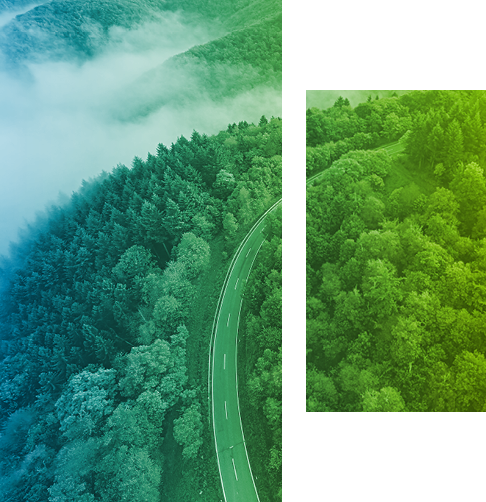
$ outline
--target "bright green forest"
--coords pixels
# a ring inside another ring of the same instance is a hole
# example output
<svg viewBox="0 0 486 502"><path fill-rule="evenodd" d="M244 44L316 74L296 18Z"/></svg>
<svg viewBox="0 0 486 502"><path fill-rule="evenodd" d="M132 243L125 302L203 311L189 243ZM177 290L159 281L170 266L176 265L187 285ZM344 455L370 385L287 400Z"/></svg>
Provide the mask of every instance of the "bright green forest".
<svg viewBox="0 0 486 502"><path fill-rule="evenodd" d="M412 91L380 97L380 90L374 92L353 108L344 94L329 109L308 108L307 113L307 402L307 411L402 411L486 411L486 91Z"/></svg>
<svg viewBox="0 0 486 502"><path fill-rule="evenodd" d="M194 131L189 140L182 136L170 146L159 144L155 153L84 182L64 206L53 205L28 226L18 244L12 245L10 258L3 258L0 264L0 501L94 502L222 500L207 399L208 354L213 318L228 263L236 247L259 215L281 196L282 138L281 119L263 117L257 125L242 121L211 137ZM273 214L265 228L265 239L246 288L241 325L242 338L240 387L242 415L250 459L262 500L279 500L281 482L281 215Z"/></svg>

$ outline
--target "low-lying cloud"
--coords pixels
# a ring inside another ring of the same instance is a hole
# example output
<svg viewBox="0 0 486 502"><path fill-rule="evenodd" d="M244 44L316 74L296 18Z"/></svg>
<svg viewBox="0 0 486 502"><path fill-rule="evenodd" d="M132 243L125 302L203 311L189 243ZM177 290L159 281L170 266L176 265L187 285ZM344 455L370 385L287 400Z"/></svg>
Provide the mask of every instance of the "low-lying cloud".
<svg viewBox="0 0 486 502"><path fill-rule="evenodd" d="M17 239L18 228L34 220L36 212L57 199L60 192L70 194L80 186L82 180L98 175L102 170L109 171L119 163L130 165L134 156L146 158L148 152L154 153L158 143L170 144L182 135L189 137L194 129L209 134L218 132L230 123L244 120L256 122L262 114L269 116L281 115L281 98L278 92L264 88L257 88L233 98L215 102L205 99L190 103L181 107L168 103L154 113L136 122L120 121L116 118L127 104L121 100L114 111L112 98L147 71L174 55L215 37L214 28L185 25L177 15L170 13L166 19L131 31L112 29L109 43L100 56L83 64L67 62L49 62L28 66L32 77L23 81L0 72L0 254L8 254L9 242Z"/></svg>

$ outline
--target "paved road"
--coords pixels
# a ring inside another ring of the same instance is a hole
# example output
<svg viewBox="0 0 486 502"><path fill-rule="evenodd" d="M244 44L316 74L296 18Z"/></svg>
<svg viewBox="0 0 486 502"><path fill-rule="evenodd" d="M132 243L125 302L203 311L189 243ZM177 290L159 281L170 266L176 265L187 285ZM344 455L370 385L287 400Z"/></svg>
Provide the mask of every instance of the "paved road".
<svg viewBox="0 0 486 502"><path fill-rule="evenodd" d="M225 502L260 502L251 470L245 443L239 408L237 372L237 343L239 320L241 310L243 289L257 254L264 240L265 217L279 205L281 200L271 207L258 221L242 242L233 259L223 286L213 328L213 338L211 372L211 392L213 427L218 464Z"/></svg>

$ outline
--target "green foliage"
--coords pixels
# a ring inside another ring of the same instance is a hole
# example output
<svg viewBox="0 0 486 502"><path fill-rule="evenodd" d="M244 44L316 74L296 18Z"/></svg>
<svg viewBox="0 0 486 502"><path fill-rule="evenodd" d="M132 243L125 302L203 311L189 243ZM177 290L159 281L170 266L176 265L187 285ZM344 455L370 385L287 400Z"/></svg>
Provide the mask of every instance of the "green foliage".
<svg viewBox="0 0 486 502"><path fill-rule="evenodd" d="M100 369L94 372L87 370L72 376L64 392L56 403L57 415L60 425L60 429L70 440L80 437L93 434L102 418L112 413L116 388L116 371L112 369L108 370Z"/></svg>
<svg viewBox="0 0 486 502"><path fill-rule="evenodd" d="M180 243L175 249L175 253L177 262L182 264L185 268L187 276L191 279L197 276L207 268L210 260L210 248L208 244L204 239L196 237L193 233L187 233L182 236Z"/></svg>
<svg viewBox="0 0 486 502"><path fill-rule="evenodd" d="M183 447L170 457L176 463L187 457L185 476L200 466L205 428L199 394L188 387L186 340L192 336L192 346L206 345L198 332L190 334L184 323L190 318L199 275L207 269L214 245L224 227L224 217L234 211L229 230L234 240L252 224L256 215L240 212L235 202L246 190L250 211L261 211L281 193L281 120L273 118L255 125L242 122L210 137L194 132L190 141L181 136L169 149L162 144L146 161L135 159L131 169L120 165L111 173L85 183L65 207L53 207L44 223L23 238L9 263L2 264L0 375L0 452L2 457L0 477L2 495L10 500L159 500L166 494L160 480L167 464L161 450L174 422L174 434ZM269 275L268 300L261 306L264 322L270 324L263 333L276 354L281 342L281 291L272 289L281 279L281 269ZM267 228L270 241L261 250L271 262L281 267L281 242L272 235L281 229L281 222L272 221ZM274 472L278 476L280 438L271 443ZM216 194L214 185L223 169L227 174L224 189ZM274 426L277 406L273 401L267 410Z"/></svg>
<svg viewBox="0 0 486 502"><path fill-rule="evenodd" d="M384 387L378 392L376 391L366 392L363 401L363 411L370 412L398 412L405 411L405 404L399 392L392 387Z"/></svg>
<svg viewBox="0 0 486 502"><path fill-rule="evenodd" d="M202 445L201 432L202 428L201 417L198 404L193 404L185 410L182 416L174 421L174 438L179 444L183 446L183 450L182 454L185 459L190 459L195 458L201 445Z"/></svg>
<svg viewBox="0 0 486 502"><path fill-rule="evenodd" d="M369 100L350 111L340 104L324 111L308 110L308 161L313 164L318 152L331 147L345 114L355 113L363 129L392 140L404 134L405 156L390 156L383 151L351 151L333 162L307 191L307 292L307 411L485 411L484 368L486 345L483 333L486 319L486 271L484 247L486 198L484 129L486 121L486 94L482 91L417 91L386 100ZM355 131L340 132L346 142Z"/></svg>

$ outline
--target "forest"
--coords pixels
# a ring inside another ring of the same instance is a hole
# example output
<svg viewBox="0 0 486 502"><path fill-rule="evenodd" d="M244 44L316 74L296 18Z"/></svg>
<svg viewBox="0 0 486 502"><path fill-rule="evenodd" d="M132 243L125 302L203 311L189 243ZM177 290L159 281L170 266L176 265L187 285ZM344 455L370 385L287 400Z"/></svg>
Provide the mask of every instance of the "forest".
<svg viewBox="0 0 486 502"><path fill-rule="evenodd" d="M327 110L307 109L307 177L318 175L307 187L307 412L341 411L389 412L448 411L486 411L486 142L486 93L482 91L412 91L402 95L383 98L372 96L354 108L341 97Z"/></svg>
<svg viewBox="0 0 486 502"><path fill-rule="evenodd" d="M179 106L209 99L218 102L256 88L270 88L279 93L281 89L282 73L282 16L280 10L257 23L241 28L205 44L196 46L180 54L174 56L155 68L145 73L123 91L129 97L127 106L117 112L117 116L123 120L131 120L148 114L169 103L175 103Z"/></svg>
<svg viewBox="0 0 486 502"><path fill-rule="evenodd" d="M31 224L19 243L11 246L11 257L1 259L0 275L0 501L117 501L194 500L215 500L222 496L209 427L205 381L210 325L205 321L213 316L216 303L209 300L222 285L221 270L256 217L281 195L282 136L280 119L262 117L258 126L242 121L211 137L194 131L189 140L182 136L169 147L162 144L144 160L136 157L130 168L123 165L84 183L65 206L53 206ZM246 294L248 301L246 325L258 339L261 351L248 366L248 381L241 384L251 395L252 412L263 417L270 453L261 444L254 455L272 458L272 489L281 487L281 383L279 379L281 327L281 224L278 216L267 228L268 236Z"/></svg>
<svg viewBox="0 0 486 502"><path fill-rule="evenodd" d="M174 22L187 26L194 31L207 30L205 43L179 53L144 73L123 91L131 98L127 100L130 111L121 116L124 120L149 113L170 101L181 103L201 99L201 94L210 99L221 99L262 85L279 91L281 87L282 27L281 0L241 0L237 2L218 0L203 3L192 0L120 0L116 2L105 0L54 0L36 5L29 11L17 16L0 29L0 65L15 74L28 74L27 65L49 61L69 61L81 64L103 53L122 37L138 30L152 30L159 24L158 30L168 30L164 22L172 13ZM147 32L145 36L139 34L137 44L147 49L157 38L153 32ZM10 1L3 8L22 7L23 3Z"/></svg>

